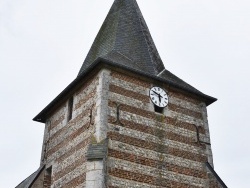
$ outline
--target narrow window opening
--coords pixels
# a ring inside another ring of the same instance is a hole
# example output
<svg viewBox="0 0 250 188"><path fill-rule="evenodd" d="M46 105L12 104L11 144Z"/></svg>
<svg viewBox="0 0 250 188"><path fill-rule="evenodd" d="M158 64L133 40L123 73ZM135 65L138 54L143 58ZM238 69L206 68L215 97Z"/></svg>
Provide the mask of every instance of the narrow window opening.
<svg viewBox="0 0 250 188"><path fill-rule="evenodd" d="M155 104L154 107L155 112L163 114L164 108L156 106Z"/></svg>
<svg viewBox="0 0 250 188"><path fill-rule="evenodd" d="M72 119L73 107L73 97L71 97L68 102L68 116L67 120L68 122Z"/></svg>
<svg viewBox="0 0 250 188"><path fill-rule="evenodd" d="M45 170L44 181L43 185L44 183L44 188L50 188L51 187L51 183L52 177L51 179L52 173L52 166L48 168Z"/></svg>

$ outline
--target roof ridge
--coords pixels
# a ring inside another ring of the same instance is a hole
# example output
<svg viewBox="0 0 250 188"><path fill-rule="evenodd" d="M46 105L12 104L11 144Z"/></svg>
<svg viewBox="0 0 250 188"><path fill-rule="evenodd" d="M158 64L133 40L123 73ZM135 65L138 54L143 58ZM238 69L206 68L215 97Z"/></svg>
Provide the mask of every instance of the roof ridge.
<svg viewBox="0 0 250 188"><path fill-rule="evenodd" d="M122 56L131 61L133 61L133 60L123 54L118 51L114 51L120 54Z"/></svg>
<svg viewBox="0 0 250 188"><path fill-rule="evenodd" d="M155 71L157 74L163 70L165 69L164 65L161 59L155 44L151 35L149 31L149 29L143 16L141 11L140 10L137 2L134 0L134 5L138 7L138 9L136 9L139 19L142 30L143 35L144 34L146 42L148 46L148 50L150 54L151 60L154 63L160 61L158 66L154 67Z"/></svg>

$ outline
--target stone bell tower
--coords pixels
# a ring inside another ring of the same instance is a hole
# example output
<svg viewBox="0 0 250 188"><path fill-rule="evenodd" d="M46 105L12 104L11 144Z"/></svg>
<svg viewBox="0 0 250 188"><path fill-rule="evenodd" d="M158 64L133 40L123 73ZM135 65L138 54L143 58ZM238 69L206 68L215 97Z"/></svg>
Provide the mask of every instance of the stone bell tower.
<svg viewBox="0 0 250 188"><path fill-rule="evenodd" d="M75 80L71 83L49 104L33 119L45 124L44 140L40 168L16 187L19 188L29 187L36 188L50 187L55 188L119 188L131 188L135 187L146 188L157 188L161 187L178 188L227 188L214 170L206 107L216 101L216 99L204 94L165 69L141 12L135 0L115 0Z"/></svg>

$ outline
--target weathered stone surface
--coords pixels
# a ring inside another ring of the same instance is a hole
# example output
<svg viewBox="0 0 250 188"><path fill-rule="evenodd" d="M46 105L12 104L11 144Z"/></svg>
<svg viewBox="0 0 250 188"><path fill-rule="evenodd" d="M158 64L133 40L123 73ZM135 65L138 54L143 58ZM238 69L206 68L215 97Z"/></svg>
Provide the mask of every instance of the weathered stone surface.
<svg viewBox="0 0 250 188"><path fill-rule="evenodd" d="M153 187L158 185L152 181L156 178L163 182L167 180L173 183L168 184L163 183L166 187L175 186L179 183L178 187L207 187L207 179L206 170L204 165L207 160L212 157L210 146L200 145L198 142L196 127L200 127L199 132L199 140L209 142L209 135L206 110L203 102L181 93L165 88L169 95L169 104L162 115L154 112L153 104L147 99L149 89L156 84L146 82L130 76L112 72L111 86L109 97L109 112L108 137L110 138L109 145L110 151L118 151L113 155L108 155L108 166L116 171L108 171L109 176L108 180L109 184L115 187L124 187L124 183L117 181L113 182L114 179L121 178L126 182L126 187L132 187L135 181L132 177L133 173L141 174L142 176L149 177L144 180L138 177L139 187L144 183ZM158 161L158 166L152 166L152 160ZM119 112L119 122L117 122L117 109ZM179 166L181 170L186 168L186 171L177 170ZM146 160L138 160L142 156ZM118 110L115 103L120 105ZM175 169L170 165L176 165ZM198 175L194 169L198 170ZM132 174L127 176L130 172ZM138 93L137 97L135 93Z"/></svg>
<svg viewBox="0 0 250 188"><path fill-rule="evenodd" d="M48 118L46 126L44 149L44 155L43 164L52 165L52 183L51 187L85 187L86 183L86 175L87 171L86 164L87 161L85 156L87 151L88 146L91 142L91 138L95 132L95 118L97 110L96 102L98 97L97 93L100 80L99 75L94 75L91 79L87 80L73 95L73 105L72 118L68 123L67 120L68 106L67 102L60 107Z"/></svg>
<svg viewBox="0 0 250 188"><path fill-rule="evenodd" d="M145 81L143 77L128 75L107 69L103 69L82 85L73 95L74 99L72 119L67 123L68 104L64 104L51 115L46 124L43 158L43 163L53 166L52 177L52 187L74 187L101 188L106 186L113 187L176 187L184 188L189 187L205 187L214 185L204 164L208 161L212 163L212 155L211 146L198 143L198 141L210 142L208 123L205 103L184 93L176 92L170 88L161 86L169 94L169 104L161 114L154 111L154 106L148 96L149 89L158 84L149 80ZM100 158L87 159L86 154L90 146L105 142L109 142L104 145L107 153ZM200 127L198 138L196 127Z"/></svg>
<svg viewBox="0 0 250 188"><path fill-rule="evenodd" d="M86 188L100 188L105 187L104 182L104 165L103 160L96 160L92 161L88 161L87 164L86 182Z"/></svg>

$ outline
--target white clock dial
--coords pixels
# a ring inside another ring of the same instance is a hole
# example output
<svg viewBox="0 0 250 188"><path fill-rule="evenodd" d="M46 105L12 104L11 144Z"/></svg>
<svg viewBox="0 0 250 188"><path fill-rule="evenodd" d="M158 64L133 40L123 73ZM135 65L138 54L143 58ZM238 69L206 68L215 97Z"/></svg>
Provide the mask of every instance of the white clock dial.
<svg viewBox="0 0 250 188"><path fill-rule="evenodd" d="M162 108L167 106L168 102L168 98L167 94L162 88L158 87L154 87L150 89L149 95L152 102L157 106Z"/></svg>

